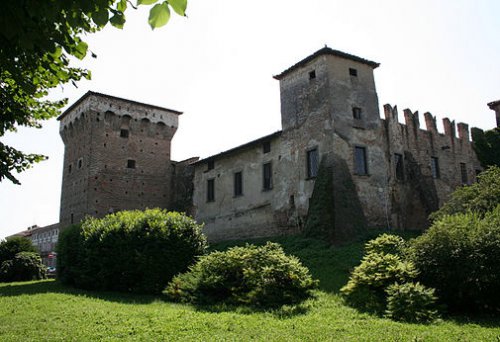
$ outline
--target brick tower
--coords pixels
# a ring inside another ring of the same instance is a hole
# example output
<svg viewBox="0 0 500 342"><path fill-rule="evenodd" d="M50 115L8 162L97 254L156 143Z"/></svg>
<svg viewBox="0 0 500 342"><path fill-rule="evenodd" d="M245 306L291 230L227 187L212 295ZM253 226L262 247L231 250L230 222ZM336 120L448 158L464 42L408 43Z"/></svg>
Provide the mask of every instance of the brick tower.
<svg viewBox="0 0 500 342"><path fill-rule="evenodd" d="M60 134L65 145L63 176L61 196L60 221L62 227L78 222L88 215L99 217L118 210L151 208L155 207L168 208L171 202L172 164L170 155L171 141L178 127L178 117L181 112L89 91L63 113L58 119L60 123Z"/></svg>

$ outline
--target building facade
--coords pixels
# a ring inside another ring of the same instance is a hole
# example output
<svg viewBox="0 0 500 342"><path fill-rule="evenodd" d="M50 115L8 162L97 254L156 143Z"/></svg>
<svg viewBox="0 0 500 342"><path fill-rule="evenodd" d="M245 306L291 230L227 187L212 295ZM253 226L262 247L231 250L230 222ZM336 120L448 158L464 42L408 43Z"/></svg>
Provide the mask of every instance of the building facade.
<svg viewBox="0 0 500 342"><path fill-rule="evenodd" d="M444 132L437 132L435 116L424 112L425 130L421 127L419 114L408 109L403 110L404 123L400 123L398 109L390 105L384 105L384 119L380 114L374 76L378 63L325 47L297 63L274 77L280 84L282 130L204 159L192 158L180 162L172 161L170 155L171 141L176 131L181 112L93 92L88 92L60 116L60 132L65 148L60 217L60 228L80 221L87 215L99 217L120 210L158 207L187 212L205 225L205 232L210 240L242 239L295 233L301 231L308 217L311 199L320 189L318 178L321 170L331 179L335 227L341 230L354 222L363 222L369 226L381 226L402 229L423 229L428 226L427 216L442 205L456 187L473 182L481 167L473 150L467 124L443 119ZM490 108L500 113L500 101L489 103Z"/></svg>

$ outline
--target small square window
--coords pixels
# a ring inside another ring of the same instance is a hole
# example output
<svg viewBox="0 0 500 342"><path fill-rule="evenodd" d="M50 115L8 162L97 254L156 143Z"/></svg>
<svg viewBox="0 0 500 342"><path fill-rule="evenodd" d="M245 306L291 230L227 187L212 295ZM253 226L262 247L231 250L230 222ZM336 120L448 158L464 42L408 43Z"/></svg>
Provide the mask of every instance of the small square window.
<svg viewBox="0 0 500 342"><path fill-rule="evenodd" d="M120 132L120 137L124 138L128 138L129 136L129 130L125 129L121 129Z"/></svg>
<svg viewBox="0 0 500 342"><path fill-rule="evenodd" d="M129 159L128 161L127 159L127 168L135 169L136 167L136 161L134 160Z"/></svg>
<svg viewBox="0 0 500 342"><path fill-rule="evenodd" d="M349 75L352 76L357 77L358 75L357 69L351 68L349 68Z"/></svg>
<svg viewBox="0 0 500 342"><path fill-rule="evenodd" d="M316 74L315 70L313 70L309 72L309 79L312 80L316 78Z"/></svg>
<svg viewBox="0 0 500 342"><path fill-rule="evenodd" d="M352 110L353 118L357 120L361 120L362 118L362 109L358 107L353 107Z"/></svg>
<svg viewBox="0 0 500 342"><path fill-rule="evenodd" d="M211 170L214 169L214 160L209 160L207 163L207 170Z"/></svg>
<svg viewBox="0 0 500 342"><path fill-rule="evenodd" d="M263 153L269 153L271 150L271 145L270 141L267 141L263 143Z"/></svg>

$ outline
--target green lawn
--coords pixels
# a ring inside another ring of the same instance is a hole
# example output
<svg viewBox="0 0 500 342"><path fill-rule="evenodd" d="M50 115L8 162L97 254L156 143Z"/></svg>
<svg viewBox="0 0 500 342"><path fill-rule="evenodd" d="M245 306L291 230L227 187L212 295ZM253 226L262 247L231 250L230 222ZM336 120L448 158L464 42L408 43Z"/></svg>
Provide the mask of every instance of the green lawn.
<svg viewBox="0 0 500 342"><path fill-rule="evenodd" d="M189 340L202 341L239 340L296 341L339 340L356 341L500 341L500 318L476 317L469 319L462 317L448 318L431 325L404 324L360 313L344 305L337 294L339 289L347 280L349 270L357 263L362 253L362 242L339 248L331 248L322 242L295 237L277 239L284 247L287 252L298 256L311 270L313 274L321 283L317 298L297 307L286 307L277 311L262 312L239 308L195 307L170 303L162 297L84 291L65 287L54 281L0 284L0 341L53 341L57 340L72 341L120 340L157 341ZM212 248L225 248L231 244L220 244Z"/></svg>

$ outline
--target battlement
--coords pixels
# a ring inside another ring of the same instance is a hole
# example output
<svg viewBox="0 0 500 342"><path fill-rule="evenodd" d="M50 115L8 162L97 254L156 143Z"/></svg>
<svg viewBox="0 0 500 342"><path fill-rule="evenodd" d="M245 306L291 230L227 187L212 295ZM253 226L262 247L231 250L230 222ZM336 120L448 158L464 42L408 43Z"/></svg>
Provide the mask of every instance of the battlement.
<svg viewBox="0 0 500 342"><path fill-rule="evenodd" d="M384 109L385 121L389 124L397 123L408 128L409 131L413 131L416 135L420 131L428 132L435 135L447 136L450 138L457 138L456 133L458 130L458 139L466 141L470 141L470 136L468 124L460 122L457 124L446 117L442 119L444 129L444 133L439 132L437 128L436 119L437 118L428 112L423 113L426 127L426 130L420 128L420 120L418 111L413 112L408 108L403 110L405 122L404 124L399 122L399 116L397 106L392 106L389 104L385 104Z"/></svg>

